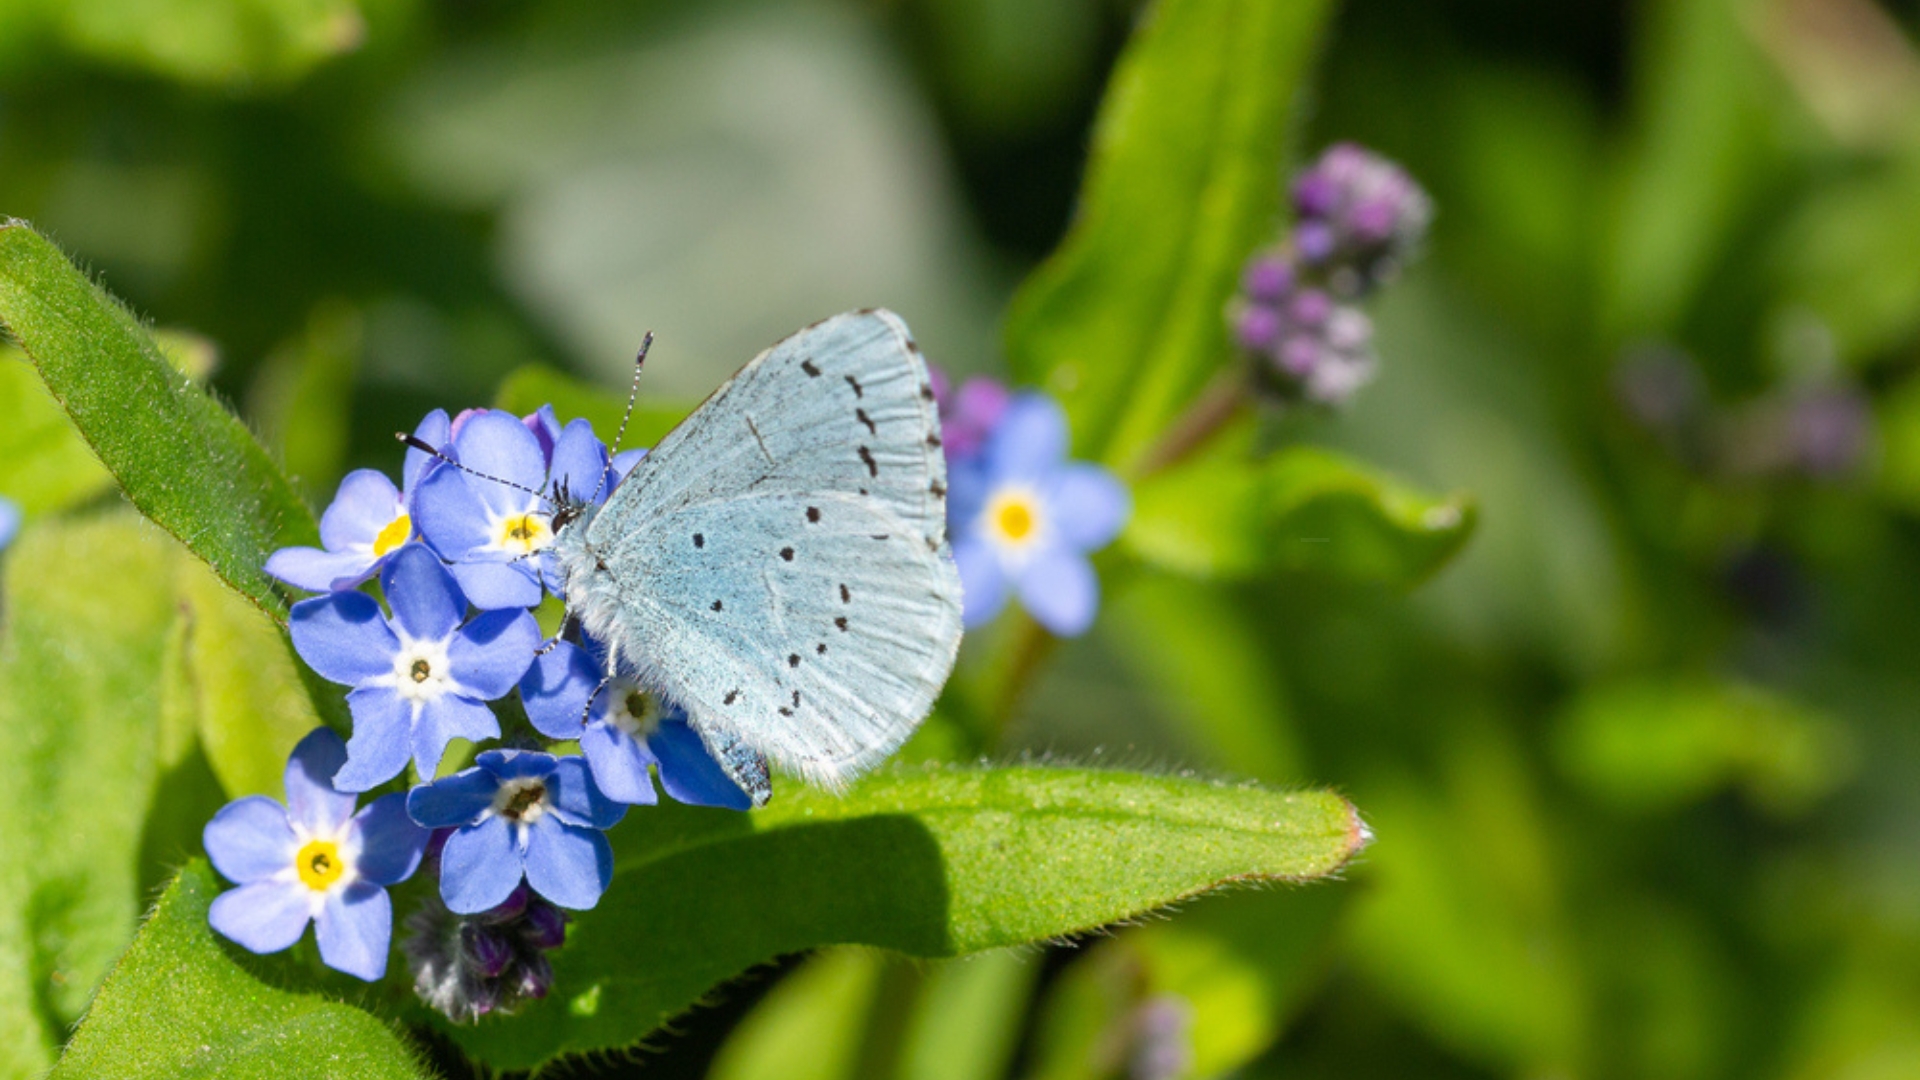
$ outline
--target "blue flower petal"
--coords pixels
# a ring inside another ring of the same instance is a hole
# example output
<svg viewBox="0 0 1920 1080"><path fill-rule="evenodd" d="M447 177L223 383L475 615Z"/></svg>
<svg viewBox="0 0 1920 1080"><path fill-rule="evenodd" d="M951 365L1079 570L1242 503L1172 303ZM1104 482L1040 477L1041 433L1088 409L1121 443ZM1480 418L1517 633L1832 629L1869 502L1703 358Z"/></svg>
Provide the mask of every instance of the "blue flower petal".
<svg viewBox="0 0 1920 1080"><path fill-rule="evenodd" d="M491 817L477 825L461 828L449 838L441 853L441 895L448 908L459 914L473 914L487 910L503 902L523 878L522 859L516 848L509 824L503 818Z"/></svg>
<svg viewBox="0 0 1920 1080"><path fill-rule="evenodd" d="M383 977L386 969L391 937L392 915L390 898L385 890L373 884L358 882L330 893L316 919L316 936L322 961L329 967L371 982Z"/></svg>
<svg viewBox="0 0 1920 1080"><path fill-rule="evenodd" d="M557 758L553 763L551 775L547 782L550 801L550 812L571 824L604 829L616 824L625 814L627 807L608 798L594 782L586 761L579 756Z"/></svg>
<svg viewBox="0 0 1920 1080"><path fill-rule="evenodd" d="M948 470L949 481L948 520L953 534L962 535L971 530L985 506L993 487L993 480L982 457L976 457L950 462Z"/></svg>
<svg viewBox="0 0 1920 1080"><path fill-rule="evenodd" d="M525 777L545 776L553 771L558 759L546 753L514 749L496 749L479 753L475 763L502 781Z"/></svg>
<svg viewBox="0 0 1920 1080"><path fill-rule="evenodd" d="M647 740L648 747L658 759L660 783L673 799L686 804L744 810L751 809L751 799L726 774L714 760L697 732L686 722L666 721Z"/></svg>
<svg viewBox="0 0 1920 1080"><path fill-rule="evenodd" d="M1057 536L1076 551L1089 552L1104 546L1116 537L1127 520L1130 509L1130 498L1127 488L1105 469L1091 464L1069 463L1060 468L1048 479L1044 496L1046 514Z"/></svg>
<svg viewBox="0 0 1920 1080"><path fill-rule="evenodd" d="M528 492L512 486L539 491L546 479L546 460L538 439L519 419L505 412L490 411L468 418L455 439L458 461L472 471L459 473L473 498L497 517L523 512L530 499Z"/></svg>
<svg viewBox="0 0 1920 1080"><path fill-rule="evenodd" d="M1068 429L1064 411L1050 397L1034 392L1015 394L985 450L987 466L996 479L1030 479L1040 477L1064 461L1068 448Z"/></svg>
<svg viewBox="0 0 1920 1080"><path fill-rule="evenodd" d="M467 613L466 598L453 577L429 549L421 545L409 545L392 554L381 576L382 590L393 613L393 624L415 641L442 641L451 636Z"/></svg>
<svg viewBox="0 0 1920 1080"><path fill-rule="evenodd" d="M498 721L494 713L479 701L457 694L447 694L421 705L413 720L410 746L412 758L422 778L436 775L450 740L457 737L476 742L501 736Z"/></svg>
<svg viewBox="0 0 1920 1080"><path fill-rule="evenodd" d="M256 881L222 893L213 900L209 912L209 922L213 929L250 951L261 954L282 951L298 941L311 917L311 891L297 883L281 881Z"/></svg>
<svg viewBox="0 0 1920 1080"><path fill-rule="evenodd" d="M613 455L612 466L618 480L623 480L640 461L648 454L648 448L638 448L631 450L619 452Z"/></svg>
<svg viewBox="0 0 1920 1080"><path fill-rule="evenodd" d="M654 755L646 747L609 722L602 721L588 725L578 736L581 751L589 766L595 785L609 799L622 804L653 805L657 802L657 793L651 779L650 768L655 761Z"/></svg>
<svg viewBox="0 0 1920 1080"><path fill-rule="evenodd" d="M424 417L413 433L415 438L444 452L450 452L450 421L445 409L435 409ZM403 470L403 490L410 494L416 491L427 470L444 465L440 459L421 450L409 447L405 455Z"/></svg>
<svg viewBox="0 0 1920 1080"><path fill-rule="evenodd" d="M581 738L588 696L602 679L601 669L586 650L564 640L557 642L545 653L536 657L519 684L520 695L530 721L540 733L554 739Z"/></svg>
<svg viewBox="0 0 1920 1080"><path fill-rule="evenodd" d="M287 820L311 833L333 833L354 815L355 795L336 790L331 780L347 760L347 748L339 736L329 729L321 726L304 736L291 753L284 775Z"/></svg>
<svg viewBox="0 0 1920 1080"><path fill-rule="evenodd" d="M408 795L396 792L377 798L353 817L350 829L360 851L356 869L361 878L382 886L393 885L411 876L421 861L430 833L413 821L408 812Z"/></svg>
<svg viewBox="0 0 1920 1080"><path fill-rule="evenodd" d="M412 493L414 524L425 540L446 557L457 561L474 549L488 546L492 539L487 511L466 485L465 474L455 468L444 466L429 471Z"/></svg>
<svg viewBox="0 0 1920 1080"><path fill-rule="evenodd" d="M330 681L352 686L391 672L399 644L374 598L351 590L308 599L292 605L288 627L296 652L317 674Z"/></svg>
<svg viewBox="0 0 1920 1080"><path fill-rule="evenodd" d="M491 806L499 786L497 778L485 768L469 768L453 775L414 788L405 795L408 815L417 823L429 829L470 825Z"/></svg>
<svg viewBox="0 0 1920 1080"><path fill-rule="evenodd" d="M566 424L554 446L549 474L548 494L555 495L564 489L572 499L595 501L605 498L616 480L611 470L607 450L594 433L591 424L583 419L576 419Z"/></svg>
<svg viewBox="0 0 1920 1080"><path fill-rule="evenodd" d="M286 811L280 804L265 796L253 795L230 802L215 814L203 830L203 845L212 863L222 876L238 884L246 884L269 878L292 867L299 842L288 821Z"/></svg>
<svg viewBox="0 0 1920 1080"><path fill-rule="evenodd" d="M988 542L976 537L963 535L952 544L953 554L962 583L963 623L968 628L980 626L992 620L1004 607L1008 593L1008 582L999 558Z"/></svg>
<svg viewBox="0 0 1920 1080"><path fill-rule="evenodd" d="M483 701L504 697L530 668L541 640L538 624L527 610L504 609L484 612L462 627L451 643L448 653L451 677L464 689Z"/></svg>
<svg viewBox="0 0 1920 1080"><path fill-rule="evenodd" d="M314 592L327 592L351 588L370 577L381 560L368 549L332 552L310 547L289 547L276 550L268 559L263 568L268 575L294 587Z"/></svg>
<svg viewBox="0 0 1920 1080"><path fill-rule="evenodd" d="M323 513L320 523L320 535L323 546L330 551L340 551L354 545L371 546L379 533L404 510L404 503L400 492L386 475L373 469L360 469L349 473L341 482L334 500Z"/></svg>
<svg viewBox="0 0 1920 1080"><path fill-rule="evenodd" d="M543 404L537 411L521 418L522 422L535 437L541 448L543 458L550 466L553 456L555 446L561 435L561 427L552 404Z"/></svg>
<svg viewBox="0 0 1920 1080"><path fill-rule="evenodd" d="M485 610L532 607L538 605L543 597L542 584L536 577L537 569L534 559L522 559L514 562L493 561L455 562L449 567L472 606Z"/></svg>
<svg viewBox="0 0 1920 1080"><path fill-rule="evenodd" d="M613 860L610 844L600 830L569 825L555 818L544 818L530 828L525 859L525 872L528 883L539 894L560 907L579 910L593 908L611 880Z"/></svg>
<svg viewBox="0 0 1920 1080"><path fill-rule="evenodd" d="M1038 553L1021 571L1017 585L1022 606L1043 626L1056 635L1063 637L1077 636L1089 628L1098 609L1098 581L1092 566L1085 556L1063 549L1055 549Z"/></svg>
<svg viewBox="0 0 1920 1080"><path fill-rule="evenodd" d="M366 687L349 692L347 700L353 720L353 733L347 745L348 761L333 777L333 785L341 791L362 793L399 774L411 758L410 736L413 723L413 706L388 687Z"/></svg>
<svg viewBox="0 0 1920 1080"><path fill-rule="evenodd" d="M4 549L11 544L23 520L23 516L18 504L9 499L0 496L0 549Z"/></svg>

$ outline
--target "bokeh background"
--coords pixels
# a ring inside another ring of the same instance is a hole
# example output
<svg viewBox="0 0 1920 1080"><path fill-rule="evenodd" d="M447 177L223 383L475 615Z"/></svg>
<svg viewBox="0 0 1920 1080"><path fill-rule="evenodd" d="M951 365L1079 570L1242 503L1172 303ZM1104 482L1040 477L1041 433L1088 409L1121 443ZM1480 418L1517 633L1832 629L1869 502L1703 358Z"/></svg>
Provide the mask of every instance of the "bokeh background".
<svg viewBox="0 0 1920 1080"><path fill-rule="evenodd" d="M1136 573L1113 589L1094 633L1069 645L991 746L929 740L913 752L1019 754L1341 788L1380 836L1343 883L1201 901L1168 920L1056 947L927 966L854 950L790 959L732 984L629 1059L576 1063L561 1074L764 1078L1401 1077L1920 1077L1920 135L1920 8L1871 0L1353 0L1335 9L1296 114L1295 164L1342 138L1397 158L1429 188L1440 211L1424 258L1380 299L1381 376L1344 414L1287 417L1282 438L1350 450L1428 489L1472 492L1480 526L1458 559L1412 589L1302 575L1237 587ZM0 3L0 212L31 220L212 370L211 381L281 453L317 504L352 466L395 467L392 437L430 408L487 404L507 372L538 362L621 386L642 333L655 331L648 394L693 401L766 343L831 311L884 304L906 315L929 354L956 374L1000 371L999 322L1007 297L1066 230L1104 82L1139 12L1128 0L908 0L528 3L521 0L5 0ZM0 468L10 495L32 483L18 462Z"/></svg>

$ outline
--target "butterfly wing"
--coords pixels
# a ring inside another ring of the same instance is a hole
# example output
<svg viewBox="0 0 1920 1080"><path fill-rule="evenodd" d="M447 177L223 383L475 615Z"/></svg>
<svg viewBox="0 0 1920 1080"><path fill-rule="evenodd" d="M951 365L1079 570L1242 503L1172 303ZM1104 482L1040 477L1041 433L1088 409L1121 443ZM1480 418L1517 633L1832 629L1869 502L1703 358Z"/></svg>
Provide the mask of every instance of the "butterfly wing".
<svg viewBox="0 0 1920 1080"><path fill-rule="evenodd" d="M588 526L585 542L605 570L567 587L588 628L617 647L644 680L680 703L718 758L739 757L742 744L814 783L837 788L896 749L924 718L952 668L961 635L959 579L945 537L945 472L937 410L925 364L902 321L887 311L836 315L783 340L748 364L647 455Z"/></svg>

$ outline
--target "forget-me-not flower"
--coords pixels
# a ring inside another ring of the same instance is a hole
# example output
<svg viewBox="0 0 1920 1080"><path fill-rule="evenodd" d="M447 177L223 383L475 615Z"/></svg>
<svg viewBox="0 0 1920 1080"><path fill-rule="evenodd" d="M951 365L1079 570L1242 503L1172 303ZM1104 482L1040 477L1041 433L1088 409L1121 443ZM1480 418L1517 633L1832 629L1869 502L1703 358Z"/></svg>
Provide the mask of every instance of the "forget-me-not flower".
<svg viewBox="0 0 1920 1080"><path fill-rule="evenodd" d="M415 821L430 828L456 828L440 853L441 895L449 910L466 915L486 911L506 901L523 878L532 889L562 908L591 909L612 879L612 850L602 831L621 820L626 807L607 798L595 785L584 758L517 750L490 750L477 755L475 767L411 790L407 796L407 809Z"/></svg>
<svg viewBox="0 0 1920 1080"><path fill-rule="evenodd" d="M559 593L558 569L545 553L553 541L551 519L557 495L564 490L571 498L604 500L617 481L606 450L587 421L577 419L560 428L547 451L534 427L546 428L538 413L533 424L505 412L485 411L462 417L453 433L453 455L465 468L436 470L422 485L415 502L419 528L430 544L447 558L468 599L482 609L530 607L541 602L543 581L549 590Z"/></svg>
<svg viewBox="0 0 1920 1080"><path fill-rule="evenodd" d="M355 814L355 797L336 790L329 781L348 756L340 738L322 727L305 736L292 752L285 775L286 805L263 796L248 796L225 805L206 826L202 842L215 868L238 886L214 898L208 919L215 930L256 954L288 949L313 921L321 958L330 967L372 982L385 974L391 936L392 908L386 888L408 878L419 864L430 834L409 817L402 794L383 795Z"/></svg>
<svg viewBox="0 0 1920 1080"><path fill-rule="evenodd" d="M553 739L577 739L599 788L611 799L627 804L654 805L658 797L648 770L657 766L661 786L679 803L746 810L752 801L715 762L683 711L621 672L599 690L589 711L588 698L601 683L605 670L605 648L592 637L583 635L584 647L562 640L537 659L520 683L521 697L533 727Z"/></svg>
<svg viewBox="0 0 1920 1080"><path fill-rule="evenodd" d="M11 500L0 496L0 551L10 546L18 531L23 519L22 513L18 505Z"/></svg>
<svg viewBox="0 0 1920 1080"><path fill-rule="evenodd" d="M1068 432L1064 411L1046 395L1026 391L1013 397L977 455L950 461L949 521L954 538L953 551L963 585L963 622L971 628L989 620L1001 610L1010 594L1017 594L1023 607L1050 632L1067 637L1085 632L1098 609L1098 581L1087 555L1116 537L1131 510L1127 490L1102 467L1067 460Z"/></svg>
<svg viewBox="0 0 1920 1080"><path fill-rule="evenodd" d="M341 791L365 791L400 773L411 757L423 777L433 776L452 737L476 740L500 736L497 719L484 702L506 695L530 666L542 635L532 616L523 608L484 612L463 623L469 604L453 577L425 545L408 545L390 559L381 576L382 589L393 612L388 619L373 598L359 591L336 592L293 605L289 629L297 652L322 678L355 687L346 697L355 723L346 764L333 781Z"/></svg>
<svg viewBox="0 0 1920 1080"><path fill-rule="evenodd" d="M323 548L291 547L274 551L264 566L266 573L286 583L308 591L323 592L352 588L378 573L390 556L418 536L412 516L412 496L425 475L442 463L426 452L410 448L405 455L402 486L397 488L385 474L373 469L354 470L342 480L335 498L322 515L320 530ZM423 419L413 434L436 448L448 441L450 422L444 410L435 410Z"/></svg>

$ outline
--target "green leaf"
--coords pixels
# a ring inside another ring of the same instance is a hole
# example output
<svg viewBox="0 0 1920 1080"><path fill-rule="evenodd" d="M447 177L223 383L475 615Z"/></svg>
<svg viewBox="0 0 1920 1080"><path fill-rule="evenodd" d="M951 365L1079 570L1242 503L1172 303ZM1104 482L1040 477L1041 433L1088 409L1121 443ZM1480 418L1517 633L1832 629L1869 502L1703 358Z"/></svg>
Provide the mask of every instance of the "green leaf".
<svg viewBox="0 0 1920 1080"><path fill-rule="evenodd" d="M366 33L365 21L355 0L98 0L84 4L52 4L52 27L72 51L118 65L132 66L188 83L243 89L252 85L292 82L326 59L358 48Z"/></svg>
<svg viewBox="0 0 1920 1080"><path fill-rule="evenodd" d="M768 993L730 1034L708 1072L708 1080L851 1080L859 1063L866 1024L887 960L882 954L862 949L834 949L814 956Z"/></svg>
<svg viewBox="0 0 1920 1080"><path fill-rule="evenodd" d="M414 1052L392 1029L369 1013L314 992L296 992L267 984L234 959L235 950L218 939L207 923L208 907L220 888L206 862L196 859L183 867L102 989L49 1080L125 1080L194 1077L331 1080L342 1077L416 1080L428 1074L414 1062Z"/></svg>
<svg viewBox="0 0 1920 1080"><path fill-rule="evenodd" d="M253 793L281 798L285 766L295 744L321 723L287 635L267 617L231 591L203 567L189 563L181 570L181 607L188 620L186 655L199 740L207 763L230 799ZM344 705L344 688L328 687L331 699Z"/></svg>
<svg viewBox="0 0 1920 1080"><path fill-rule="evenodd" d="M1563 715L1556 728L1554 748L1562 770L1603 801L1628 811L1673 810L1731 784L1741 786L1761 807L1787 817L1805 810L1848 778L1855 763L1852 740L1834 720L1760 688L1744 684L1697 678L1634 680L1586 688Z"/></svg>
<svg viewBox="0 0 1920 1080"><path fill-rule="evenodd" d="M1068 412L1077 451L1127 471L1215 370L1233 358L1223 314L1247 254L1273 237L1281 206L1281 160L1289 117L1331 5L1320 0L1162 0L1148 11L1116 70L1099 117L1076 221L1062 246L1021 289L1007 317L1007 349L1014 376L1056 394Z"/></svg>
<svg viewBox="0 0 1920 1080"><path fill-rule="evenodd" d="M613 441L628 403L625 393L615 393L543 365L528 365L515 370L503 380L496 395L495 407L520 415L531 414L543 405L552 404L558 417L564 422L576 418L588 418L600 439ZM682 403L651 401L644 398L636 401L621 449L652 446L691 412L693 406Z"/></svg>
<svg viewBox="0 0 1920 1080"><path fill-rule="evenodd" d="M1469 495L1431 496L1374 473L1370 468L1332 452L1296 446L1257 461L1211 455L1153 475L1135 488L1135 511L1122 540L1144 561L1175 572L1203 578L1244 579L1285 571L1321 573L1353 580L1411 586L1434 572L1458 552L1473 529L1477 508Z"/></svg>
<svg viewBox="0 0 1920 1080"><path fill-rule="evenodd" d="M246 411L268 446L274 448L283 467L307 498L320 502L329 501L342 473L348 449L354 381L363 342L363 322L358 309L336 300L315 306L303 331L277 348L254 377L247 396Z"/></svg>
<svg viewBox="0 0 1920 1080"><path fill-rule="evenodd" d="M556 993L515 1020L452 1030L453 1039L497 1069L528 1068L563 1052L584 1052L631 1045L684 1009L715 984L774 956L832 943L870 944L921 957L945 957L1060 937L1110 924L1234 882L1307 881L1338 870L1370 837L1351 805L1326 792L1278 792L1184 779L1087 770L929 768L878 773L841 798L789 785L768 809L745 815L665 806L634 813L614 835L619 869L599 907L576 918L566 948L555 956Z"/></svg>
<svg viewBox="0 0 1920 1080"><path fill-rule="evenodd" d="M167 749L177 761L181 741L162 724L162 671L175 618L173 582L178 553L163 537L131 514L123 511L78 522L44 521L24 531L6 562L6 639L0 655L0 729L8 733L7 753L0 754L0 791L7 795L7 825L0 829L0 1067L0 1072L34 1073L50 1063L50 1054L133 932L143 900L139 877L144 831Z"/></svg>
<svg viewBox="0 0 1920 1080"><path fill-rule="evenodd" d="M1032 987L1042 972L1041 956L1034 950L1010 949L994 950L933 965L909 1021L900 1058L899 1080L997 1080L1005 1075L1016 1050Z"/></svg>
<svg viewBox="0 0 1920 1080"><path fill-rule="evenodd" d="M29 518L79 504L111 487L113 480L74 430L62 409L52 400L31 364L15 349L0 347L0 494L12 499Z"/></svg>
<svg viewBox="0 0 1920 1080"><path fill-rule="evenodd" d="M309 510L243 424L218 402L174 371L133 317L24 222L0 223L0 320L38 366L42 379L136 506L210 565L231 586L275 617L284 619L287 605L261 570L267 554L282 545L318 543L317 528Z"/></svg>

